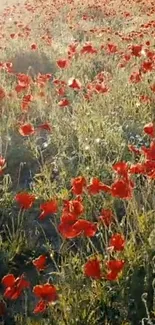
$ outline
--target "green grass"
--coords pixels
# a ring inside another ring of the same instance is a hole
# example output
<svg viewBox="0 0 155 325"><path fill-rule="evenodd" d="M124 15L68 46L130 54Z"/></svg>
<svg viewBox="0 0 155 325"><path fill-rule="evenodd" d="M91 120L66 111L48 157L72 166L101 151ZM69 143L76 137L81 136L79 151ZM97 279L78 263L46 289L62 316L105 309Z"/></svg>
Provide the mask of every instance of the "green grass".
<svg viewBox="0 0 155 325"><path fill-rule="evenodd" d="M89 184L92 177L98 177L103 183L111 185L117 175L111 167L117 162L125 161L132 165L137 161L143 161L143 156L139 160L128 149L128 144L133 143L139 148L143 145L149 145L150 139L143 131L144 125L154 120L154 93L149 86L154 83L154 70L143 74L143 81L135 84L128 81L131 73L138 70L143 62L148 60L146 50L154 51L154 27L145 28L140 25L153 21L154 11L149 9L148 3L111 1L99 3L102 8L95 8L95 2L83 3L76 1L63 3L47 1L32 4L32 9L26 4L14 8L11 20L2 13L1 19L4 35L0 41L2 63L12 61L14 73L9 73L4 69L0 69L1 87L5 90L6 96L0 100L0 153L6 160L6 166L0 180L0 280L8 273L13 273L16 277L24 273L31 283L31 289L26 290L18 300L13 302L4 298L4 286L0 288L1 299L7 302L7 311L1 318L2 324L37 325L123 325L154 324L155 319L154 290L154 254L155 240L154 227L155 223L154 180L141 176L133 176L136 186L133 197L129 200L121 200L103 192L93 196L83 193L84 214L80 217L96 223L102 208L112 209L115 218L110 227L98 226L98 233L92 238L79 237L75 239L63 239L57 229L62 213L63 201L76 199L71 190L71 180L78 176L84 176ZM106 262L112 258L125 260L125 266L116 281L106 281L105 276L100 280L94 280L85 276L83 269L88 259L97 256L101 259L103 273L106 274ZM37 300L32 293L33 286L47 282L53 283L57 287L59 299L54 304L50 304L45 313L34 315L33 310ZM105 84L110 90L106 93L93 93L89 101L85 98L88 84L92 83L100 72L104 72ZM43 222L39 221L40 204L55 197L58 201L58 214L47 217ZM16 194L23 191L33 193L37 199L31 209L22 211L14 199ZM51 125L51 131L37 129L34 135L23 138L19 132L19 123L31 123L36 128L47 121ZM110 236L115 233L122 233L125 238L125 249L119 253L108 249ZM70 61L69 68L62 70L58 68L56 60L67 58L68 46L76 40L78 41L77 52ZM124 54L130 53L129 46L134 44L143 44L144 50L140 57L132 57L123 69L119 66ZM17 79L16 73L23 73L32 76L30 87L20 93L16 93ZM58 93L59 87L53 82L56 78L66 83L65 95L71 104L67 107L58 107L61 97ZM48 257L47 269L40 273L35 270L32 260L45 253ZM52 73L51 79L42 88L37 84L38 73ZM97 50L97 54L87 54L83 55L79 52L88 40ZM72 77L77 78L82 83L82 89L78 92L68 87L68 80ZM24 95L32 94L33 98L26 113L21 111L21 103ZM117 45L118 53L108 54L105 49L108 43ZM141 103L139 97L146 94L151 99L150 103ZM33 52L30 47L34 42L39 48ZM11 40L10 33L22 33ZM130 20L124 16L125 11L131 14ZM83 20L83 15L87 15L89 19ZM40 91L44 91L44 96L40 96ZM150 41L150 45L145 45L146 41ZM93 32L93 27L100 30ZM122 40L123 35L129 39ZM139 37L140 32L144 37Z"/></svg>

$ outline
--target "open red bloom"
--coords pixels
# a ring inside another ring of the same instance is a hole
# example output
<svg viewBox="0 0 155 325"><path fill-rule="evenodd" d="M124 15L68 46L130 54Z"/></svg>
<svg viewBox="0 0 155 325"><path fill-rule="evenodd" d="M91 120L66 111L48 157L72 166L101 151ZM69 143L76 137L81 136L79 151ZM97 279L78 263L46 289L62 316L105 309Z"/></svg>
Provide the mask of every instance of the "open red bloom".
<svg viewBox="0 0 155 325"><path fill-rule="evenodd" d="M41 271L45 269L46 265L46 261L47 257L44 255L40 255L39 257L34 260L32 261L34 262L32 262L34 266L35 266L38 271Z"/></svg>
<svg viewBox="0 0 155 325"><path fill-rule="evenodd" d="M154 93L155 91L155 83L151 85L150 88Z"/></svg>
<svg viewBox="0 0 155 325"><path fill-rule="evenodd" d="M77 220L75 224L74 223L73 228L76 232L80 232L80 234L82 234L87 237L91 237L95 236L95 235L97 231L97 227L95 223L94 225L94 223L87 220L82 219L78 219L80 220Z"/></svg>
<svg viewBox="0 0 155 325"><path fill-rule="evenodd" d="M42 124L41 123L38 127L38 129L40 129L45 130L50 132L52 128L51 127L49 123L47 122Z"/></svg>
<svg viewBox="0 0 155 325"><path fill-rule="evenodd" d="M102 275L100 261L96 258L88 260L84 266L84 275L88 277L90 277L94 279L101 279Z"/></svg>
<svg viewBox="0 0 155 325"><path fill-rule="evenodd" d="M143 103L147 104L151 103L151 98L149 96L145 95L141 95L139 98L139 100Z"/></svg>
<svg viewBox="0 0 155 325"><path fill-rule="evenodd" d="M141 150L134 146L135 145L129 144L128 147L129 151L130 151L135 154L140 155L141 154Z"/></svg>
<svg viewBox="0 0 155 325"><path fill-rule="evenodd" d="M60 59L56 61L58 67L62 69L67 68L69 64L69 61L66 59Z"/></svg>
<svg viewBox="0 0 155 325"><path fill-rule="evenodd" d="M24 210L31 208L35 200L35 196L31 194L25 192L21 192L21 193L16 194L15 199L17 201L21 208L26 209Z"/></svg>
<svg viewBox="0 0 155 325"><path fill-rule="evenodd" d="M145 133L149 135L151 137L155 137L155 124L153 122L149 122L151 123L146 124L143 129Z"/></svg>
<svg viewBox="0 0 155 325"><path fill-rule="evenodd" d="M76 51L78 43L71 43L70 45L69 43L67 54L68 52L68 58L71 59L76 53Z"/></svg>
<svg viewBox="0 0 155 325"><path fill-rule="evenodd" d="M139 163L132 165L131 165L130 169L130 173L133 174L142 174L154 179L155 173L155 160L147 160L143 163Z"/></svg>
<svg viewBox="0 0 155 325"><path fill-rule="evenodd" d="M142 46L143 45L132 45L131 48L131 53L133 56L140 57L141 56Z"/></svg>
<svg viewBox="0 0 155 325"><path fill-rule="evenodd" d="M106 264L109 270L109 271L106 276L106 279L112 281L112 280L116 280L118 276L118 275L122 270L124 266L125 262L124 260L111 260L106 263L108 264Z"/></svg>
<svg viewBox="0 0 155 325"><path fill-rule="evenodd" d="M147 175L149 177L154 179L155 173L155 160L146 160L143 164L143 165L145 169L145 175Z"/></svg>
<svg viewBox="0 0 155 325"><path fill-rule="evenodd" d="M4 168L6 164L6 161L4 157L0 156L0 168Z"/></svg>
<svg viewBox="0 0 155 325"><path fill-rule="evenodd" d="M102 209L101 214L98 219L106 226L108 227L111 223L113 220L113 213L111 209Z"/></svg>
<svg viewBox="0 0 155 325"><path fill-rule="evenodd" d="M38 48L37 44L36 43L32 43L34 44L31 44L31 50L37 50Z"/></svg>
<svg viewBox="0 0 155 325"><path fill-rule="evenodd" d="M145 174L145 168L144 164L140 163L136 163L138 164L134 164L130 166L130 173L133 174Z"/></svg>
<svg viewBox="0 0 155 325"><path fill-rule="evenodd" d="M33 292L35 295L37 297L48 302L56 301L58 298L58 296L57 291L55 286L48 283L41 285L37 285L33 288Z"/></svg>
<svg viewBox="0 0 155 325"><path fill-rule="evenodd" d="M61 222L58 227L59 232L61 233L63 237L68 239L75 238L83 234L84 236L88 237L92 237L96 234L97 228L97 226L92 222L82 219L77 220L78 217L74 214L64 214L63 216L62 214Z"/></svg>
<svg viewBox="0 0 155 325"><path fill-rule="evenodd" d="M133 72L132 72L129 78L129 81L132 83L136 83L134 84L141 82L142 80L141 73L139 71L135 71Z"/></svg>
<svg viewBox="0 0 155 325"><path fill-rule="evenodd" d="M107 44L107 49L108 53L114 54L115 53L118 51L117 45L110 43Z"/></svg>
<svg viewBox="0 0 155 325"><path fill-rule="evenodd" d="M80 50L81 54L96 54L97 52L98 51L94 48L93 48L92 44L88 43L89 44L84 44L84 45L81 50L81 52Z"/></svg>
<svg viewBox="0 0 155 325"><path fill-rule="evenodd" d="M112 238L111 236L109 243L109 246L114 248L115 251L121 251L123 250L125 245L125 241L124 236L120 235L122 234L117 233L113 235L112 234Z"/></svg>
<svg viewBox="0 0 155 325"><path fill-rule="evenodd" d="M72 179L71 183L72 187L72 190L73 194L77 195L81 195L83 193L84 189L86 186L86 179L84 177L80 176L78 177L77 177L73 179Z"/></svg>
<svg viewBox="0 0 155 325"><path fill-rule="evenodd" d="M2 278L2 283L6 289L5 288L4 297L8 299L14 300L18 299L21 294L22 294L23 290L29 287L30 285L31 284L27 281L25 279L23 275L19 277L15 278L13 274L8 274Z"/></svg>
<svg viewBox="0 0 155 325"><path fill-rule="evenodd" d="M148 60L149 61L146 61L142 62L141 66L141 70L143 73L150 72L154 69L154 65L153 62Z"/></svg>
<svg viewBox="0 0 155 325"><path fill-rule="evenodd" d="M114 281L117 280L118 276L119 273L115 271L109 271L106 276L106 279L110 281Z"/></svg>
<svg viewBox="0 0 155 325"><path fill-rule="evenodd" d="M19 127L19 132L22 136L26 136L33 135L35 132L34 128L32 124L28 123L29 124L24 124Z"/></svg>
<svg viewBox="0 0 155 325"><path fill-rule="evenodd" d="M113 169L120 175L123 176L127 177L126 176L128 172L128 164L126 162L122 161L118 162L113 165Z"/></svg>
<svg viewBox="0 0 155 325"><path fill-rule="evenodd" d="M28 109L30 104L33 100L33 96L30 94L28 95L24 95L22 100L21 107L22 111L27 112Z"/></svg>
<svg viewBox="0 0 155 325"><path fill-rule="evenodd" d="M35 314L42 313L47 309L48 305L48 303L46 301L40 300L35 307L33 313Z"/></svg>
<svg viewBox="0 0 155 325"><path fill-rule="evenodd" d="M17 75L19 85L22 87L28 87L31 83L31 77L25 74L19 73Z"/></svg>
<svg viewBox="0 0 155 325"><path fill-rule="evenodd" d="M1 86L0 89L0 100L4 98L5 98L6 94L3 88Z"/></svg>
<svg viewBox="0 0 155 325"><path fill-rule="evenodd" d="M109 193L111 192L111 187L103 183L97 178L92 178L90 185L87 188L89 193L93 195L97 194L101 191L103 191Z"/></svg>
<svg viewBox="0 0 155 325"><path fill-rule="evenodd" d="M64 201L63 214L68 213L66 214L70 213L78 217L79 216L84 212L84 207L82 203L82 201L80 197L79 197L75 200L66 200Z"/></svg>
<svg viewBox="0 0 155 325"><path fill-rule="evenodd" d="M68 85L69 87L74 89L75 90L80 90L82 86L79 80L74 78L70 78L68 81Z"/></svg>
<svg viewBox="0 0 155 325"><path fill-rule="evenodd" d="M121 198L122 199L130 199L132 196L133 184L130 182L124 179L119 179L121 180L117 180L112 184L111 188L111 192L112 196Z"/></svg>
<svg viewBox="0 0 155 325"><path fill-rule="evenodd" d="M29 88L30 85L32 80L31 81L31 77L25 74L19 74L21 73L17 74L18 82L17 87L16 85L15 89L17 93L25 90Z"/></svg>
<svg viewBox="0 0 155 325"><path fill-rule="evenodd" d="M99 179L94 177L94 179L93 177L89 186L87 186L88 192L92 195L98 194L101 191L110 192L110 187L102 183Z"/></svg>
<svg viewBox="0 0 155 325"><path fill-rule="evenodd" d="M141 150L143 151L145 156L147 159L152 161L153 160L154 162L155 158L155 141L153 141L150 143L150 147L148 148L147 148L144 146L142 146Z"/></svg>
<svg viewBox="0 0 155 325"><path fill-rule="evenodd" d="M66 214L62 215L60 224L58 226L58 230L64 238L71 239L76 237L80 235L81 231L77 229L74 229L73 226L76 222L77 220L77 216L74 214L69 214L64 213Z"/></svg>
<svg viewBox="0 0 155 325"><path fill-rule="evenodd" d="M58 204L56 200L54 198L53 200L45 202L46 203L41 204L40 208L42 211L39 217L40 220L44 220L47 215L48 217L48 215L56 213L58 209Z"/></svg>
<svg viewBox="0 0 155 325"><path fill-rule="evenodd" d="M59 107L65 107L70 105L70 103L68 99L67 98L63 98L60 102L59 100L58 106L59 104Z"/></svg>
<svg viewBox="0 0 155 325"><path fill-rule="evenodd" d="M40 299L34 310L34 313L44 312L47 307L48 307L48 303L53 302L55 302L58 298L57 290L55 286L48 283L41 285L37 285L33 288L33 292L36 297Z"/></svg>
<svg viewBox="0 0 155 325"><path fill-rule="evenodd" d="M100 191L100 185L102 184L100 180L97 178L93 178L91 181L90 185L88 186L87 187L89 193L93 195L98 194Z"/></svg>

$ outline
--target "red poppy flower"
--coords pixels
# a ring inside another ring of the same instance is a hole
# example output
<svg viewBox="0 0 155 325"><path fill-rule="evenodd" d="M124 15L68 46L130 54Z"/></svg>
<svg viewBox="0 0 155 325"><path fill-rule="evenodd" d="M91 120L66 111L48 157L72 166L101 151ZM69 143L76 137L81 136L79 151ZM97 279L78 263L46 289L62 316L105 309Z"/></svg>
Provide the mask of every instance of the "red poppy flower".
<svg viewBox="0 0 155 325"><path fill-rule="evenodd" d="M13 274L8 274L2 278L2 283L6 289L5 288L4 297L8 299L14 300L18 299L21 294L22 294L23 290L29 287L30 285L30 283L29 282L25 280L23 275L17 278L15 278Z"/></svg>
<svg viewBox="0 0 155 325"><path fill-rule="evenodd" d="M84 275L88 277L90 277L94 279L100 279L102 278L102 274L100 262L97 258L92 259L88 260L84 266Z"/></svg>
<svg viewBox="0 0 155 325"><path fill-rule="evenodd" d="M15 88L16 92L20 92L24 90L28 89L31 83L31 79L30 76L23 74L17 74L18 82L17 86Z"/></svg>
<svg viewBox="0 0 155 325"><path fill-rule="evenodd" d="M46 301L40 300L35 307L33 313L35 314L42 313L47 309L48 305L48 303Z"/></svg>
<svg viewBox="0 0 155 325"><path fill-rule="evenodd" d="M68 81L68 85L69 87L74 89L75 90L80 90L82 86L79 80L72 77L72 79L71 77Z"/></svg>
<svg viewBox="0 0 155 325"><path fill-rule="evenodd" d="M93 195L98 194L100 192L102 183L101 182L98 178L92 178L91 182L89 186L87 186L88 192Z"/></svg>
<svg viewBox="0 0 155 325"><path fill-rule="evenodd" d="M105 84L104 82L100 83L96 83L94 86L94 90L93 88L94 92L98 93L102 93L100 94L105 93L109 91L109 89Z"/></svg>
<svg viewBox="0 0 155 325"><path fill-rule="evenodd" d="M77 48L78 43L73 43L69 45L68 48L67 55L68 53L68 59L70 59L76 54Z"/></svg>
<svg viewBox="0 0 155 325"><path fill-rule="evenodd" d="M140 155L141 154L141 150L134 146L135 145L129 144L128 147L129 151L130 151L135 154Z"/></svg>
<svg viewBox="0 0 155 325"><path fill-rule="evenodd" d="M81 54L96 54L97 52L98 51L94 48L93 48L92 44L85 44L81 50L81 52L80 50Z"/></svg>
<svg viewBox="0 0 155 325"><path fill-rule="evenodd" d="M35 295L37 297L48 302L56 301L58 298L58 296L56 288L54 285L49 285L51 284L47 283L42 285L37 285L33 288L33 292Z"/></svg>
<svg viewBox="0 0 155 325"><path fill-rule="evenodd" d="M79 216L84 212L84 207L82 203L82 201L80 197L79 197L75 200L65 200L64 203L63 210L63 214L65 214L66 212L66 214L70 213L78 217Z"/></svg>
<svg viewBox="0 0 155 325"><path fill-rule="evenodd" d="M68 67L69 65L69 61L66 59L60 59L56 61L58 67L62 69L64 69Z"/></svg>
<svg viewBox="0 0 155 325"><path fill-rule="evenodd" d="M145 172L145 166L141 163L136 163L138 164L134 164L130 166L130 173L133 174L144 174Z"/></svg>
<svg viewBox="0 0 155 325"><path fill-rule="evenodd" d="M140 69L143 73L150 72L154 69L154 65L153 62L149 61L144 61L141 65Z"/></svg>
<svg viewBox="0 0 155 325"><path fill-rule="evenodd" d="M84 189L86 186L86 179L84 177L80 176L77 177L71 180L72 190L73 194L77 195L81 195L83 193Z"/></svg>
<svg viewBox="0 0 155 325"><path fill-rule="evenodd" d="M109 43L108 45L107 43L107 52L113 54L117 52L118 50L117 45Z"/></svg>
<svg viewBox="0 0 155 325"><path fill-rule="evenodd" d="M107 262L106 265L110 271L119 273L120 272L121 272L124 266L125 262L124 260L111 260Z"/></svg>
<svg viewBox="0 0 155 325"><path fill-rule="evenodd" d="M155 160L155 141L153 141L150 143L150 147L148 148L147 148L144 146L141 147L141 149L148 160Z"/></svg>
<svg viewBox="0 0 155 325"><path fill-rule="evenodd" d="M127 180L123 179L119 179L121 180L116 180L111 186L111 192L112 196L121 198L122 199L130 199L132 197L132 193L133 187L131 186L131 182L127 182Z"/></svg>
<svg viewBox="0 0 155 325"><path fill-rule="evenodd" d="M111 209L102 209L101 214L98 218L104 225L108 227L109 225L110 227L110 225L113 220L113 213Z"/></svg>
<svg viewBox="0 0 155 325"><path fill-rule="evenodd" d="M125 245L125 241L124 236L120 235L122 234L117 233L111 236L113 237L110 238L109 245L110 247L114 247L112 248L116 251L121 251L123 250Z"/></svg>
<svg viewBox="0 0 155 325"><path fill-rule="evenodd" d="M154 178L155 170L155 160L146 160L143 164L145 172L143 173L146 175L151 178Z"/></svg>
<svg viewBox="0 0 155 325"><path fill-rule="evenodd" d="M38 126L38 129L42 129L50 132L51 131L51 127L49 123L47 122L45 123L44 123Z"/></svg>
<svg viewBox="0 0 155 325"><path fill-rule="evenodd" d="M66 214L62 215L60 224L58 226L58 230L64 238L70 239L75 238L79 236L81 232L81 230L75 229L73 227L77 220L77 216L72 214Z"/></svg>
<svg viewBox="0 0 155 325"><path fill-rule="evenodd" d="M26 113L28 109L30 104L33 100L33 97L30 93L29 95L25 95L22 100L21 107L22 111L26 111Z"/></svg>
<svg viewBox="0 0 155 325"><path fill-rule="evenodd" d="M4 168L6 164L6 161L4 157L0 156L0 168Z"/></svg>
<svg viewBox="0 0 155 325"><path fill-rule="evenodd" d="M110 281L114 281L117 280L119 273L115 271L109 271L106 275L106 279Z"/></svg>
<svg viewBox="0 0 155 325"><path fill-rule="evenodd" d="M56 92L57 92L59 96L65 96L66 88L65 87L61 87L57 89L56 88Z"/></svg>
<svg viewBox="0 0 155 325"><path fill-rule="evenodd" d="M139 100L143 103L149 104L151 102L151 98L149 96L145 95L141 95L139 98Z"/></svg>
<svg viewBox="0 0 155 325"><path fill-rule="evenodd" d="M134 71L134 73L133 71L129 78L129 81L136 84L137 83L138 83L142 80L141 75L142 74L138 71Z"/></svg>
<svg viewBox="0 0 155 325"><path fill-rule="evenodd" d="M15 33L11 33L10 36L10 38L14 39L16 35Z"/></svg>
<svg viewBox="0 0 155 325"><path fill-rule="evenodd" d="M143 45L133 45L129 48L131 48L131 53L133 56L140 57L141 56L142 46Z"/></svg>
<svg viewBox="0 0 155 325"><path fill-rule="evenodd" d="M48 283L41 285L37 285L33 288L33 292L36 297L40 299L34 310L34 313L44 312L47 307L48 307L48 303L53 302L55 302L58 298L57 290L55 286Z"/></svg>
<svg viewBox="0 0 155 325"><path fill-rule="evenodd" d="M17 201L21 208L26 209L24 210L31 208L35 200L35 196L31 194L25 192L21 192L21 193L16 194L15 199Z"/></svg>
<svg viewBox="0 0 155 325"><path fill-rule="evenodd" d="M87 237L91 237L95 236L95 235L97 231L97 227L95 223L94 225L94 223L87 220L81 219L78 220L74 223L73 228L76 232L82 234Z"/></svg>
<svg viewBox="0 0 155 325"><path fill-rule="evenodd" d="M28 123L29 124L24 124L19 127L19 132L22 136L26 136L33 135L35 132L35 130L32 124Z"/></svg>
<svg viewBox="0 0 155 325"><path fill-rule="evenodd" d="M126 176L128 172L128 164L126 162L122 161L120 162L115 163L112 167L113 167L113 168L119 175L123 176L127 177Z"/></svg>
<svg viewBox="0 0 155 325"><path fill-rule="evenodd" d="M46 265L46 261L47 257L44 255L40 255L39 257L32 261L33 265L35 266L38 271L41 271L45 269Z"/></svg>
<svg viewBox="0 0 155 325"><path fill-rule="evenodd" d="M151 85L150 88L154 93L155 91L155 83Z"/></svg>
<svg viewBox="0 0 155 325"><path fill-rule="evenodd" d="M31 50L37 50L38 48L37 44L33 43L31 46Z"/></svg>
<svg viewBox="0 0 155 325"><path fill-rule="evenodd" d="M0 100L4 98L5 98L6 94L3 88L1 86L0 89Z"/></svg>
<svg viewBox="0 0 155 325"><path fill-rule="evenodd" d="M101 191L110 192L111 188L108 186L104 184L97 178L92 178L91 182L89 186L87 186L88 192L92 195L98 194Z"/></svg>
<svg viewBox="0 0 155 325"><path fill-rule="evenodd" d="M149 122L151 123L146 124L143 129L145 133L149 135L151 137L155 137L155 126L153 122Z"/></svg>
<svg viewBox="0 0 155 325"><path fill-rule="evenodd" d="M61 102L60 100L58 104L59 106L60 107L65 107L70 105L70 103L68 99L66 98L62 99Z"/></svg>
<svg viewBox="0 0 155 325"><path fill-rule="evenodd" d="M48 215L56 213L58 209L58 204L56 200L54 198L53 200L45 202L46 203L41 204L40 208L42 211L39 217L40 220L44 220L47 215L48 217Z"/></svg>

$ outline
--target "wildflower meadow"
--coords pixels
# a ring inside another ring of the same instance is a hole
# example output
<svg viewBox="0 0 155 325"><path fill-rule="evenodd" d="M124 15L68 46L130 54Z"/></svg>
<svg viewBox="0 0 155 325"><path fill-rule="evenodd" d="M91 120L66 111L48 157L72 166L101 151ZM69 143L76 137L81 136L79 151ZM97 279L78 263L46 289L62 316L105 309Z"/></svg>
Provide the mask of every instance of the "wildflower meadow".
<svg viewBox="0 0 155 325"><path fill-rule="evenodd" d="M155 4L153 0L10 0L6 3L0 0L0 325L155 325Z"/></svg>

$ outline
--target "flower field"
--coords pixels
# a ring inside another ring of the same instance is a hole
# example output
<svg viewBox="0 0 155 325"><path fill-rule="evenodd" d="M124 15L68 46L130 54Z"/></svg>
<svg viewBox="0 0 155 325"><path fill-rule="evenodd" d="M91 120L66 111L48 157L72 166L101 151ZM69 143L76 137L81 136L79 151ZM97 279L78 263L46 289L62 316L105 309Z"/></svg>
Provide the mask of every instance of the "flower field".
<svg viewBox="0 0 155 325"><path fill-rule="evenodd" d="M155 9L154 2L150 0L89 0L85 1L73 0L32 0L17 2L13 0L0 6L0 201L0 325L155 325L155 117Z"/></svg>

